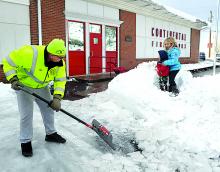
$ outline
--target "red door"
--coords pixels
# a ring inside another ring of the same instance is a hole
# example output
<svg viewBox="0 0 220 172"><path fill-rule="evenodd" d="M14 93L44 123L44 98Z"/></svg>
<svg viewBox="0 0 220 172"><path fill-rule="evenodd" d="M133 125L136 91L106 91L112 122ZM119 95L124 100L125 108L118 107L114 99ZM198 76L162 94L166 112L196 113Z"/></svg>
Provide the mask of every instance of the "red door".
<svg viewBox="0 0 220 172"><path fill-rule="evenodd" d="M90 24L90 50L89 67L90 73L102 73L102 38L101 25Z"/></svg>
<svg viewBox="0 0 220 172"><path fill-rule="evenodd" d="M86 74L86 70L85 51L85 24L82 22L68 21L68 45L69 49L68 53L69 57L69 76L80 75L84 75Z"/></svg>

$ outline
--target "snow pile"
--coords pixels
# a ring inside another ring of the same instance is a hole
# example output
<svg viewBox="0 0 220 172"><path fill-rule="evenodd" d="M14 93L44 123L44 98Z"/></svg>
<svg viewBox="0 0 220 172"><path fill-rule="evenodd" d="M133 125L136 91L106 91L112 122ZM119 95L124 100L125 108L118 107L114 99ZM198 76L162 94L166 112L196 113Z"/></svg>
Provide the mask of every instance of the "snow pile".
<svg viewBox="0 0 220 172"><path fill-rule="evenodd" d="M62 106L65 110L88 122L95 118L111 130L115 142L120 143L120 140L135 139L143 150L142 154L139 152L131 152L126 154L111 151L104 143L101 143L99 137L92 131L62 113L55 114L57 131L67 138L67 143L64 145L53 144L44 142L44 130L40 113L38 108L34 108L34 137L32 142L34 151L34 156L28 159L21 156L18 137L19 129L19 114L16 105L16 98L9 85L0 84L0 109L1 107L0 126L1 130L0 139L3 141L0 147L0 155L4 160L0 161L1 171L63 171L96 172L109 171L120 172L124 171L133 172L139 172L144 171L153 172L157 171L170 172L179 171L184 172L188 171L199 172L220 171L218 160L214 158L219 156L220 144L220 116L220 95L218 83L220 82L220 75L197 78L193 78L189 72L181 71L178 75L176 81L181 91L178 97L170 97L168 92L161 91L157 86L157 75L155 69L155 62L140 64L134 69L126 73L120 74L109 83L109 88L105 91L97 94L93 94L89 97L78 101L63 101Z"/></svg>

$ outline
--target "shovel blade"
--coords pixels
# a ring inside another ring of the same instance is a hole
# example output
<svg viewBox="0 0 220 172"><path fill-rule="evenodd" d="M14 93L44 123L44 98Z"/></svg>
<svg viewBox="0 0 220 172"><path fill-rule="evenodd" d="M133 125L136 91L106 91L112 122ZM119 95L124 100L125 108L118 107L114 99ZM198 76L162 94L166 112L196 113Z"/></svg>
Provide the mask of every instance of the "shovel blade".
<svg viewBox="0 0 220 172"><path fill-rule="evenodd" d="M101 138L114 150L115 150L115 146L112 141L113 141L113 138L110 132L102 125L95 119L93 119L92 123L93 129L99 136Z"/></svg>

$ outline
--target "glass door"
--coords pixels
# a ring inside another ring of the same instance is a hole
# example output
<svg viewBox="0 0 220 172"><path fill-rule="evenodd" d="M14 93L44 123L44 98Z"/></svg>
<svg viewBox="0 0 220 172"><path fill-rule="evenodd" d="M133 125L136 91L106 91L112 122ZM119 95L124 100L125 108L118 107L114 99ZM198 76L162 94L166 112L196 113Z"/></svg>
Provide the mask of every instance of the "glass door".
<svg viewBox="0 0 220 172"><path fill-rule="evenodd" d="M105 39L106 43L105 42L106 46L106 71L108 72L113 71L113 68L118 66L118 55L117 38L117 28L115 27L110 26L106 26L105 31L105 35L106 41Z"/></svg>
<svg viewBox="0 0 220 172"><path fill-rule="evenodd" d="M85 23L81 22L72 21L68 21L68 33L69 31L68 38L68 42L69 52L68 50L69 56L69 75L71 76L78 75L82 75L86 74L86 70L85 51Z"/></svg>

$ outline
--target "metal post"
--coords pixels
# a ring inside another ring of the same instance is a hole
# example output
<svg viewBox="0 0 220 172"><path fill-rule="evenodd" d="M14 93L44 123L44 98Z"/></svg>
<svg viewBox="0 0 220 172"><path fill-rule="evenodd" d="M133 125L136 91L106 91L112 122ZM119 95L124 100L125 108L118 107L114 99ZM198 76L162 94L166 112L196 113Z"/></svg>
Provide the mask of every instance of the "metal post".
<svg viewBox="0 0 220 172"><path fill-rule="evenodd" d="M218 28L219 14L219 10L220 0L218 0L217 10L217 14L216 29L216 38L215 53L214 59L213 70L213 75L217 74L216 73L216 53L217 55L219 51L218 48Z"/></svg>

